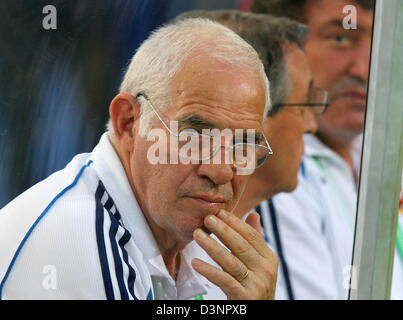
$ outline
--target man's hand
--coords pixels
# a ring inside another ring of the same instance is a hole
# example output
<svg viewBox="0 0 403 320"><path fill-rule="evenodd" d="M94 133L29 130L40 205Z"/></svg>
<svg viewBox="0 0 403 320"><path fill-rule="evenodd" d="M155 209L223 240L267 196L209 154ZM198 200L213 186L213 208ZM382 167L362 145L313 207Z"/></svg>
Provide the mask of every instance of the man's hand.
<svg viewBox="0 0 403 320"><path fill-rule="evenodd" d="M213 283L221 288L229 299L249 299L253 300L264 299L274 299L278 265L278 261L276 256L269 248L260 233L260 226L259 217L256 213L250 214L246 222L244 222L232 214L222 209L217 216L210 215L205 218L205 226L220 239L220 240L227 248L224 247L200 229L195 230L194 237L196 241L223 270L218 269L207 263L197 258L192 260L192 265L194 269Z"/></svg>

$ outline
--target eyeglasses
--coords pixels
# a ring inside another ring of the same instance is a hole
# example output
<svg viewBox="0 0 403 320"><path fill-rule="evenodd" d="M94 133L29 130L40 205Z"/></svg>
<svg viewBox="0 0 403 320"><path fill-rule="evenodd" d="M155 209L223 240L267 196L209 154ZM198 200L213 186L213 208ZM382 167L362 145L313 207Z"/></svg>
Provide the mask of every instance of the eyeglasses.
<svg viewBox="0 0 403 320"><path fill-rule="evenodd" d="M273 152L264 134L262 134L263 144L250 143L242 142L231 145L221 144L221 135L217 136L216 134L208 135L200 133L194 128L186 128L177 134L173 132L162 118L145 93L140 93L136 95L136 99L142 97L147 101L158 118L171 135L178 138L178 143L179 157L192 163L202 163L213 158L213 163L223 163L220 159L216 162L218 152L223 147L231 152L226 152L225 157L225 163L231 163L237 168L251 170L255 169L261 166ZM228 158L230 156L233 158Z"/></svg>
<svg viewBox="0 0 403 320"><path fill-rule="evenodd" d="M327 109L329 105L328 92L325 90L318 88L312 88L309 93L308 103L301 103L281 104L277 104L273 106L273 109L278 109L276 108L295 106L310 107L313 113L320 115L326 112Z"/></svg>

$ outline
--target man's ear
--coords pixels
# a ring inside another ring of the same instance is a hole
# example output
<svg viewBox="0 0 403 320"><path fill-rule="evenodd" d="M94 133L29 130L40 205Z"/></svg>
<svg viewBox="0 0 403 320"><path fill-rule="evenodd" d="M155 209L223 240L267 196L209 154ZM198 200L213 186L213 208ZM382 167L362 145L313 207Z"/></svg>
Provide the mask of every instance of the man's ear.
<svg viewBox="0 0 403 320"><path fill-rule="evenodd" d="M131 95L127 93L119 93L112 101L110 105L109 111L110 117L114 131L114 135L116 139L121 145L125 149L130 152L133 150L135 135L135 131L140 115L140 105L135 98Z"/></svg>

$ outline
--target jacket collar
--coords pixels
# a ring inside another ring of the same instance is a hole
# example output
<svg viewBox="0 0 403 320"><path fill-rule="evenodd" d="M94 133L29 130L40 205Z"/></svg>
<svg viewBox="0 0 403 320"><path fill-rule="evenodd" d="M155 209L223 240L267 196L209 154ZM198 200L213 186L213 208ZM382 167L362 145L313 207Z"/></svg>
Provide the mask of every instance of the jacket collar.
<svg viewBox="0 0 403 320"><path fill-rule="evenodd" d="M321 141L316 135L310 134L304 135L305 151L305 156L311 157L315 157L324 158L334 162L344 167L347 166L345 160L330 148ZM359 172L361 157L362 145L363 139L361 133L354 141L352 145L351 152L355 169Z"/></svg>
<svg viewBox="0 0 403 320"><path fill-rule="evenodd" d="M92 155L95 170L106 189L112 198L122 217L123 224L131 234L136 244L141 251L146 262L151 276L155 276L159 277L172 279L167 270L158 246L149 226L133 193L122 164L109 138L108 133L104 133L101 138L99 143L94 149ZM182 251L182 259L184 270L192 276L190 277L186 276L183 281L193 278L193 282L199 283L201 288L205 291L201 284L202 280L200 276L195 272L191 266L191 256L187 249Z"/></svg>
<svg viewBox="0 0 403 320"><path fill-rule="evenodd" d="M123 223L130 233L138 246L147 260L160 254L158 247L151 231L145 218L133 193L122 164L112 144L109 139L108 133L104 133L101 138L99 143L93 151L93 155L94 167L100 179L108 192L113 199L116 206L121 214Z"/></svg>

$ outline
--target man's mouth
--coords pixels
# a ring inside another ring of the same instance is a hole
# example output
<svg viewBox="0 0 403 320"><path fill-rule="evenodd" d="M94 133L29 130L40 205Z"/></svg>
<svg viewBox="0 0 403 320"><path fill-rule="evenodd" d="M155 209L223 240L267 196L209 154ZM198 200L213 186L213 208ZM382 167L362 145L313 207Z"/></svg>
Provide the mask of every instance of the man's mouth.
<svg viewBox="0 0 403 320"><path fill-rule="evenodd" d="M357 103L365 105L367 95L365 91L359 90L346 90L337 97L341 98L348 99L356 102Z"/></svg>
<svg viewBox="0 0 403 320"><path fill-rule="evenodd" d="M222 210L227 202L227 201L224 197L214 196L206 194L196 194L198 195L194 195L187 197L193 200L200 206L210 211L213 210L218 212L221 208Z"/></svg>
<svg viewBox="0 0 403 320"><path fill-rule="evenodd" d="M352 105L354 110L360 112L364 111L366 104L366 98L367 96L366 91L360 90L347 90L335 96L330 102L331 103L336 100L341 99L345 100L349 105Z"/></svg>

